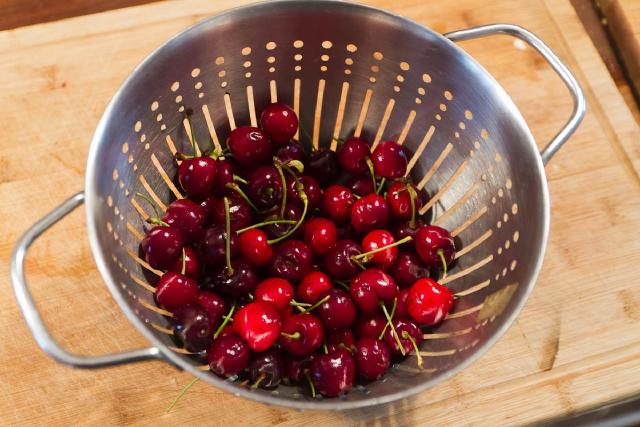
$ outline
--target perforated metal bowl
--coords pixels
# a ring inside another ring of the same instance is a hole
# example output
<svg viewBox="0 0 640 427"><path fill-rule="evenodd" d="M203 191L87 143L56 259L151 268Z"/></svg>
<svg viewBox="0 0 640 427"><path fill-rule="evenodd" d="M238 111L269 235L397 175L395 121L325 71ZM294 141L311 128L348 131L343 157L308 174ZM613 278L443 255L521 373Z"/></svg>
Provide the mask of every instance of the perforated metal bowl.
<svg viewBox="0 0 640 427"><path fill-rule="evenodd" d="M177 35L142 62L117 92L97 127L88 158L85 191L71 198L30 229L19 242L12 258L12 275L17 299L40 346L58 361L78 367L93 368L161 358L217 387L254 400L298 408L341 409L380 404L413 395L455 374L488 349L510 325L532 290L542 262L549 226L549 201L543 166L576 129L585 111L585 100L576 80L547 46L527 30L511 25L491 25L441 35L411 21L377 9L341 2L309 1L281 1L236 9L209 19ZM443 281L459 296L452 312L440 326L426 332L421 354L426 358L424 370L417 369L415 358L409 358L379 380L337 399L311 399L296 388L281 386L276 391L250 390L216 376L202 368L203 360L175 349L168 320L153 302L153 289L144 280L143 270L149 267L136 256L146 211L131 197L137 192L147 193L162 210L179 192L171 180L175 173L173 152L189 147L188 131L182 123L186 107L193 109L196 136L203 150L222 143L236 124L256 123L256 112L276 99L294 107L313 147L330 146L333 138L361 135L376 144L383 139L395 139L411 153L410 173L432 197L422 211L433 207L434 222L449 229L462 243L456 266ZM89 237L95 260L112 295L133 324L153 344L150 348L100 357L86 357L69 354L52 339L41 320L26 287L23 266L25 254L33 239L85 200L87 207ZM453 41L500 33L520 38L540 52L568 86L575 104L570 120L540 154L519 111L497 82Z"/></svg>

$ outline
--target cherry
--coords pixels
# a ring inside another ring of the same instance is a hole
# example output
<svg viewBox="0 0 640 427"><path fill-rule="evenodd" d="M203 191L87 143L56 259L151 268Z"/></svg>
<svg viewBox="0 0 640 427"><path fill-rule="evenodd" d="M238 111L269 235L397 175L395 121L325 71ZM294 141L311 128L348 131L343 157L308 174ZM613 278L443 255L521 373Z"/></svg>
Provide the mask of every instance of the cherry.
<svg viewBox="0 0 640 427"><path fill-rule="evenodd" d="M187 304L173 311L175 327L174 333L181 341L187 350L194 352L199 352L205 350L211 345L213 337L213 327L206 310L201 306L193 304Z"/></svg>
<svg viewBox="0 0 640 427"><path fill-rule="evenodd" d="M181 231L177 228L165 226L154 226L145 236L141 243L141 247L147 261L152 268L164 270L170 269L181 255L184 244L184 239Z"/></svg>
<svg viewBox="0 0 640 427"><path fill-rule="evenodd" d="M204 226L210 226L213 221L214 210L214 205L217 199L216 197L212 196L208 196L200 201L199 205L203 210L205 217Z"/></svg>
<svg viewBox="0 0 640 427"><path fill-rule="evenodd" d="M313 271L304 276L297 288L297 295L300 302L304 303L313 304L317 303L325 292L333 288L331 280L326 274L320 271Z"/></svg>
<svg viewBox="0 0 640 427"><path fill-rule="evenodd" d="M391 305L398 292L398 287L393 278L382 270L375 268L368 268L357 275L351 280L350 293L352 298L362 313L367 314L373 314L377 311L381 304Z"/></svg>
<svg viewBox="0 0 640 427"><path fill-rule="evenodd" d="M335 152L328 149L320 149L312 152L308 161L307 164L306 172L317 179L320 184L324 185L336 180L339 174L339 167L337 157Z"/></svg>
<svg viewBox="0 0 640 427"><path fill-rule="evenodd" d="M230 225L233 231L244 228L252 224L252 211L250 206L236 193L232 193L234 194L228 197L229 203ZM223 197L215 200L212 207L213 213L212 219L214 224L225 224L226 221Z"/></svg>
<svg viewBox="0 0 640 427"><path fill-rule="evenodd" d="M303 356L310 355L322 345L324 338L324 333L322 324L318 318L308 313L287 316L283 321L279 341L284 350L296 356Z"/></svg>
<svg viewBox="0 0 640 427"><path fill-rule="evenodd" d="M361 234L356 231L351 225L350 223L349 223L337 228L337 236L338 240L352 240L356 241L361 239Z"/></svg>
<svg viewBox="0 0 640 427"><path fill-rule="evenodd" d="M370 194L375 193L375 188L371 179L370 175L361 175L363 176L352 177L347 183L347 187L355 194L361 197L363 197Z"/></svg>
<svg viewBox="0 0 640 427"><path fill-rule="evenodd" d="M388 328L385 333L384 339L393 354L400 355L409 354L414 351L418 358L418 365L422 366L422 359L418 349L423 340L422 332L416 323L411 320L398 318L393 320L393 328ZM399 347L398 340L401 344L402 348ZM398 333L398 338L393 334Z"/></svg>
<svg viewBox="0 0 640 427"><path fill-rule="evenodd" d="M326 255L324 259L324 268L329 275L335 279L340 280L347 280L354 276L360 269L356 261L351 258L362 253L362 249L359 244L351 240L338 240L334 246Z"/></svg>
<svg viewBox="0 0 640 427"><path fill-rule="evenodd" d="M368 170L367 160L371 154L370 148L368 142L363 139L356 137L351 137L345 141L340 147L337 152L338 161L341 167L347 172L357 176L362 175Z"/></svg>
<svg viewBox="0 0 640 427"><path fill-rule="evenodd" d="M213 341L213 344L207 350L207 359L211 371L219 375L227 377L236 375L243 371L249 362L250 356L250 352L247 344L235 334L229 333L230 334L221 335Z"/></svg>
<svg viewBox="0 0 640 427"><path fill-rule="evenodd" d="M254 266L262 266L267 264L273 256L273 250L271 246L268 242L268 237L264 231L255 228L244 231L238 235L238 249L241 256L249 263Z"/></svg>
<svg viewBox="0 0 640 427"><path fill-rule="evenodd" d="M225 225L221 224L217 224L208 228L205 232L203 238L198 244L196 248L202 261L211 266L216 267L225 264L226 258L226 239L227 235ZM230 252L229 254L231 258L235 257L238 250L238 235L234 232L230 234Z"/></svg>
<svg viewBox="0 0 640 427"><path fill-rule="evenodd" d="M285 360L285 369L286 377L290 382L295 383L299 383L305 380L305 378L309 370L309 366L311 362L312 358L310 357L299 358L297 357L286 357Z"/></svg>
<svg viewBox="0 0 640 427"><path fill-rule="evenodd" d="M409 220L413 218L415 221L415 213L422 207L423 201L418 190L413 184L400 182L393 182L387 191L386 200L389 206L391 218L398 220Z"/></svg>
<svg viewBox="0 0 640 427"><path fill-rule="evenodd" d="M283 162L286 162L292 160L297 160L304 163L306 159L306 154L302 145L298 142L293 140L279 146L275 152L274 155Z"/></svg>
<svg viewBox="0 0 640 427"><path fill-rule="evenodd" d="M351 191L347 188L341 185L332 185L324 191L321 203L322 213L339 225L349 221L351 216L351 209L355 201L355 199Z"/></svg>
<svg viewBox="0 0 640 427"><path fill-rule="evenodd" d="M213 331L219 326L222 321L222 318L227 310L226 304L224 299L215 293L207 291L199 291L196 298L196 303L206 310L207 314L212 326L211 327Z"/></svg>
<svg viewBox="0 0 640 427"><path fill-rule="evenodd" d="M378 312L370 315L360 315L357 319L354 326L355 334L358 338L365 338L363 337L378 339L385 328L387 321L383 315Z"/></svg>
<svg viewBox="0 0 640 427"><path fill-rule="evenodd" d="M307 243L314 255L321 256L328 252L336 242L337 238L337 231L335 225L332 221L319 217L308 219L304 227L304 241Z"/></svg>
<svg viewBox="0 0 640 427"><path fill-rule="evenodd" d="M356 308L348 293L339 289L332 289L323 294L323 300L326 296L330 297L316 309L316 313L322 321L326 328L331 329L349 328L354 322L356 315Z"/></svg>
<svg viewBox="0 0 640 427"><path fill-rule="evenodd" d="M369 194L356 201L352 207L351 216L351 223L356 230L360 232L365 232L377 228L384 228L388 221L389 213L389 209L387 204L383 197L377 194Z"/></svg>
<svg viewBox="0 0 640 427"><path fill-rule="evenodd" d="M392 244L395 242L393 235L389 232L385 230L373 230L364 237L362 243L362 248L365 253L379 249ZM388 270L394 263L397 257L398 251L398 246L392 246L367 256L368 260L384 270Z"/></svg>
<svg viewBox="0 0 640 427"><path fill-rule="evenodd" d="M260 124L262 128L269 136L273 142L280 144L288 143L290 139L294 137L298 129L298 118L294 111L288 105L281 103L272 103L263 110L260 119Z"/></svg>
<svg viewBox="0 0 640 427"><path fill-rule="evenodd" d="M294 288L287 280L280 278L268 278L257 284L254 293L254 301L262 301L271 305L279 312L283 312L289 305L294 295Z"/></svg>
<svg viewBox="0 0 640 427"><path fill-rule="evenodd" d="M263 352L254 354L248 366L249 377L252 382L252 388L260 387L261 388L273 388L279 385L285 374L285 366L284 359L279 349L275 348L271 348Z"/></svg>
<svg viewBox="0 0 640 427"><path fill-rule="evenodd" d="M254 269L245 261L240 260L233 262L231 271L228 266L219 267L214 273L211 279L213 289L223 294L238 297L243 297L249 294L255 287L258 281L257 275Z"/></svg>
<svg viewBox="0 0 640 427"><path fill-rule="evenodd" d="M234 159L243 166L253 166L266 163L271 158L271 145L268 137L261 129L250 126L240 126L230 132L227 141L227 145Z"/></svg>
<svg viewBox="0 0 640 427"><path fill-rule="evenodd" d="M416 235L415 246L419 256L428 267L440 267L446 272L447 266L453 262L455 255L455 244L453 239L447 230L437 226L429 225L419 229Z"/></svg>
<svg viewBox="0 0 640 427"><path fill-rule="evenodd" d="M310 249L303 241L297 240L287 240L276 246L273 256L269 264L269 270L272 275L277 277L281 277L295 283L301 280L312 268L312 254Z"/></svg>
<svg viewBox="0 0 640 427"><path fill-rule="evenodd" d="M172 312L182 306L195 302L198 294L198 287L195 280L182 274L169 271L163 274L158 281L155 292L155 297L157 302L160 307Z"/></svg>
<svg viewBox="0 0 640 427"><path fill-rule="evenodd" d="M277 223L268 225L262 228L271 239L276 239L288 233L294 226L293 224L281 223ZM301 207L293 203L287 203L285 207L283 219L297 222L301 219L303 210ZM280 218L276 213L265 218L265 221L276 220Z"/></svg>
<svg viewBox="0 0 640 427"><path fill-rule="evenodd" d="M410 220L397 223L393 228L393 235L399 240L405 237L411 236L415 240L417 233L420 228L424 226L424 222L417 218L414 222Z"/></svg>
<svg viewBox="0 0 640 427"><path fill-rule="evenodd" d="M349 351L342 349L338 349L331 353L314 357L310 365L310 378L316 389L323 395L329 397L336 397L349 391L353 385L355 374L355 365L353 357Z"/></svg>
<svg viewBox="0 0 640 427"><path fill-rule="evenodd" d="M374 150L371 158L376 175L388 179L394 179L399 178L405 175L408 161L406 155L402 146L393 141L382 141Z"/></svg>
<svg viewBox="0 0 640 427"><path fill-rule="evenodd" d="M255 301L241 308L234 317L233 324L233 331L241 337L247 344L251 350L258 352L266 350L273 344L280 334L281 322L280 318L276 310L270 305L261 301Z"/></svg>
<svg viewBox="0 0 640 427"><path fill-rule="evenodd" d="M391 353L389 348L385 342L376 338L365 337L358 340L356 344L355 360L358 376L366 380L370 381L379 379L389 367L391 362Z"/></svg>
<svg viewBox="0 0 640 427"><path fill-rule="evenodd" d="M303 205L303 201L300 196L299 192L296 188L296 181L300 182L308 199L308 209L311 210L315 209L320 203L322 198L322 190L317 180L313 177L309 175L303 175L293 179L287 179L287 197L295 203L301 206Z"/></svg>
<svg viewBox="0 0 640 427"><path fill-rule="evenodd" d="M399 286L405 288L409 287L417 280L424 277L429 277L429 271L423 264L420 258L412 252L400 252L393 266L390 271L390 273L394 278Z"/></svg>
<svg viewBox="0 0 640 427"><path fill-rule="evenodd" d="M184 158L178 168L178 180L184 191L191 197L198 199L204 198L211 193L215 185L217 173L217 161L209 157L201 156L202 157Z"/></svg>
<svg viewBox="0 0 640 427"><path fill-rule="evenodd" d="M409 292L409 288L401 288L397 296L397 302L395 316L399 318L410 318L409 313L407 307Z"/></svg>
<svg viewBox="0 0 640 427"><path fill-rule="evenodd" d="M201 206L194 202L188 199L177 199L168 206L165 214L161 220L169 225L180 230L186 242L191 242L200 238L203 232L203 228L205 223L205 213Z"/></svg>
<svg viewBox="0 0 640 427"><path fill-rule="evenodd" d="M216 175L215 184L213 190L214 193L219 197L230 194L230 190L226 185L234 181L234 168L233 164L229 160L223 159L217 159Z"/></svg>
<svg viewBox="0 0 640 427"><path fill-rule="evenodd" d="M421 324L431 326L441 322L446 316L452 308L454 301L453 294L447 287L440 284L430 278L423 278L416 281L409 289L409 293L407 303L407 309L412 319Z"/></svg>
<svg viewBox="0 0 640 427"><path fill-rule="evenodd" d="M182 272L183 263L184 261L184 268L185 266L184 275L194 279L198 279L200 275L201 271L201 264L195 250L188 246L184 246L184 255L177 258L173 266L168 270L179 273Z"/></svg>
<svg viewBox="0 0 640 427"><path fill-rule="evenodd" d="M248 177L248 195L255 205L260 209L269 209L280 204L282 198L283 192L282 180L279 172L273 165L258 167L250 173Z"/></svg>
<svg viewBox="0 0 640 427"><path fill-rule="evenodd" d="M351 329L346 328L337 330L329 331L326 341L327 345L327 350L329 353L333 352L339 348L344 348L352 352L355 348L355 344L356 340Z"/></svg>

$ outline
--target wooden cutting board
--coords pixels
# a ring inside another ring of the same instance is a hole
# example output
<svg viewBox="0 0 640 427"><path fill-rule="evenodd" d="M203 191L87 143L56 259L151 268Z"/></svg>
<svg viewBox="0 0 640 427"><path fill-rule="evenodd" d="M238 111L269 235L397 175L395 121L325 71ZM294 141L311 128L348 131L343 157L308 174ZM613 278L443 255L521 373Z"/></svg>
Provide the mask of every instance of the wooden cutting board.
<svg viewBox="0 0 640 427"><path fill-rule="evenodd" d="M98 371L78 371L57 364L39 350L26 327L12 295L7 267L11 249L21 232L65 198L82 188L86 154L93 131L111 95L134 66L167 38L200 19L238 4L228 0L213 2L192 0L154 4L0 32L0 201L0 302L0 414L1 424L92 425L167 424L256 425L329 425L362 423L367 425L520 424L566 413L640 391L640 132L568 2L495 0L481 3L470 0L443 0L427 4L421 0L375 0L370 3L397 12L441 32L494 22L509 22L525 26L546 40L576 73L588 97L588 111L582 126L547 168L552 204L551 237L542 273L527 306L505 336L477 362L452 379L416 397L379 408L333 413L301 413L245 401L198 382L169 414L164 409L191 378L158 361ZM127 322L103 284L88 247L83 210L79 209L35 243L26 265L36 301L53 333L65 347L84 354L99 354L143 346L146 340ZM519 106L541 146L550 139L568 116L571 106L567 91L542 59L505 36L462 43L498 79Z"/></svg>

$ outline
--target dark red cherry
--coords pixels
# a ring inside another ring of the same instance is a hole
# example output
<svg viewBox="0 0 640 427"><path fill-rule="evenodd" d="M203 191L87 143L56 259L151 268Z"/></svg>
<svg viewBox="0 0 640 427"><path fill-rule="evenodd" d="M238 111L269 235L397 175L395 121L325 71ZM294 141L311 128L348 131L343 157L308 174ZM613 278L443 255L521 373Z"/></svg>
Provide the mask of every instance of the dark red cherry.
<svg viewBox="0 0 640 427"><path fill-rule="evenodd" d="M356 201L352 207L351 216L351 223L356 230L360 232L366 232L378 228L384 228L388 222L389 214L389 209L387 204L382 196L375 194L369 194Z"/></svg>
<svg viewBox="0 0 640 427"><path fill-rule="evenodd" d="M413 197L414 202L414 211L416 216L419 209L422 207L423 201L420 196L421 192L413 185L401 182L393 182L390 186L387 192L386 199L388 206L389 204L390 216L396 220L410 220L412 216L411 199ZM414 192L413 196L408 189L408 185L411 185Z"/></svg>
<svg viewBox="0 0 640 427"><path fill-rule="evenodd" d="M229 203L229 213L231 230L235 231L246 227L252 224L252 209L237 193L233 193L233 195L227 196ZM215 199L213 206L213 223L225 225L226 223L226 217L224 205L224 198Z"/></svg>
<svg viewBox="0 0 640 427"><path fill-rule="evenodd" d="M185 243L182 233L179 229L173 227L159 226L154 226L145 236L141 243L141 247L146 260L152 268L163 270L167 270L171 268L175 262L182 254L182 249Z"/></svg>
<svg viewBox="0 0 640 427"><path fill-rule="evenodd" d="M379 312L369 315L360 315L356 320L354 328L355 334L359 339L365 337L377 339L384 329L387 322L386 318Z"/></svg>
<svg viewBox="0 0 640 427"><path fill-rule="evenodd" d="M264 302L253 302L241 308L234 317L233 322L233 331L245 341L251 350L258 352L267 350L275 341L279 337L281 326L281 320L276 310L270 305Z"/></svg>
<svg viewBox="0 0 640 427"><path fill-rule="evenodd" d="M328 332L326 341L327 349L329 353L333 352L339 348L346 349L350 351L355 351L355 344L356 340L351 329L346 328L344 329L333 330Z"/></svg>
<svg viewBox="0 0 640 427"><path fill-rule="evenodd" d="M216 160L206 156L183 159L178 168L178 176L179 182L185 192L191 197L198 199L204 198L209 195L215 186L217 171L217 167Z"/></svg>
<svg viewBox="0 0 640 427"><path fill-rule="evenodd" d="M205 219L204 224L205 224L205 228L212 224L213 220L214 210L214 205L217 199L216 197L212 196L208 196L200 201L199 205L202 208L205 215Z"/></svg>
<svg viewBox="0 0 640 427"><path fill-rule="evenodd" d="M380 303L385 303L386 307L391 307L398 292L398 287L393 278L382 270L375 268L368 268L357 275L351 280L350 289L351 297L362 313L371 315L378 311L380 307Z"/></svg>
<svg viewBox="0 0 640 427"><path fill-rule="evenodd" d="M278 223L276 224L272 224L262 227L263 231L272 239L275 239L289 232L294 226L293 224ZM283 220L299 221L302 216L303 208L294 203L286 203ZM264 218L265 221L281 219L279 216L280 210L275 211L276 212ZM295 237L299 234L300 230L299 228L291 237Z"/></svg>
<svg viewBox="0 0 640 427"><path fill-rule="evenodd" d="M297 240L287 240L277 245L274 251L274 254L269 264L269 271L274 276L283 278L293 283L299 282L305 275L311 271L312 267L312 254L310 249L303 241Z"/></svg>
<svg viewBox="0 0 640 427"><path fill-rule="evenodd" d="M309 175L302 175L297 178L297 181L302 184L303 190L307 196L308 200L308 207L309 213L320 204L322 197L322 190L317 180ZM293 202L303 207L303 202L296 187L297 188L296 179L287 178L287 197Z"/></svg>
<svg viewBox="0 0 640 427"><path fill-rule="evenodd" d="M414 340L417 346L421 344L423 340L422 332L417 324L411 320L407 319L396 318L392 320L393 328L387 328L384 336L384 340L389 347L392 353L396 355L407 355L415 351L413 344L409 336ZM402 351L398 345L398 341L394 334L394 328L397 333L399 340L402 345L404 351Z"/></svg>
<svg viewBox="0 0 640 427"><path fill-rule="evenodd" d="M195 304L189 304L178 308L174 312L173 322L175 326L174 333L184 345L186 349L192 352L198 352L203 351L209 347L212 343L213 337L213 327L206 310L202 307Z"/></svg>
<svg viewBox="0 0 640 427"><path fill-rule="evenodd" d="M155 296L158 306L172 312L182 306L195 302L198 294L198 287L195 280L179 273L171 272L167 272L162 275L157 284L155 292Z"/></svg>
<svg viewBox="0 0 640 427"><path fill-rule="evenodd" d="M283 321L279 341L278 341L285 351L296 356L303 356L310 355L322 345L324 338L324 332L322 324L318 318L311 314L306 313L286 317Z"/></svg>
<svg viewBox="0 0 640 427"><path fill-rule="evenodd" d="M424 277L429 277L429 270L424 265L419 257L412 252L400 252L390 272L400 287L405 288L409 287L417 280Z"/></svg>
<svg viewBox="0 0 640 427"><path fill-rule="evenodd" d="M352 388L355 376L355 365L354 360L350 352L344 349L338 349L332 353L315 356L310 365L310 377L317 391L323 395L329 397L335 397L347 392Z"/></svg>
<svg viewBox="0 0 640 427"><path fill-rule="evenodd" d="M310 357L294 357L290 356L285 358L285 368L286 378L292 383L300 383L306 381L306 376L309 370L309 366L311 362L312 358Z"/></svg>
<svg viewBox="0 0 640 427"><path fill-rule="evenodd" d="M234 160L244 166L250 166L254 167L265 163L271 159L271 144L267 135L259 128L248 126L241 126L230 132L227 141L227 145L232 155Z"/></svg>
<svg viewBox="0 0 640 427"><path fill-rule="evenodd" d="M219 336L207 350L207 361L212 372L225 377L236 375L243 371L249 363L250 355L250 350L243 340L233 333Z"/></svg>
<svg viewBox="0 0 640 427"><path fill-rule="evenodd" d="M407 309L412 319L423 325L431 326L440 323L450 311L454 302L453 294L447 287L440 284L430 278L422 278L415 282L409 289L407 304Z"/></svg>
<svg viewBox="0 0 640 427"><path fill-rule="evenodd" d="M365 253L370 252L391 244L395 242L393 235L389 232L385 230L373 230L364 237L362 243L362 248ZM377 266L387 271L394 263L397 257L398 251L398 246L393 246L367 256L367 258Z"/></svg>
<svg viewBox="0 0 640 427"><path fill-rule="evenodd" d="M257 274L250 264L242 260L232 261L232 270L230 271L226 265L219 267L215 270L212 279L212 286L214 290L223 294L236 297L245 297L254 289L257 284L258 280Z"/></svg>
<svg viewBox="0 0 640 427"><path fill-rule="evenodd" d="M260 119L260 124L262 128L269 136L273 142L280 144L288 143L294 137L298 129L298 118L294 111L288 105L281 103L272 103L263 110Z"/></svg>
<svg viewBox="0 0 640 427"><path fill-rule="evenodd" d="M408 318L410 317L407 306L408 302L409 290L408 288L401 288L397 296L397 303L395 317L400 318Z"/></svg>
<svg viewBox="0 0 640 427"><path fill-rule="evenodd" d="M306 154L302 145L298 142L292 140L278 147L274 154L275 156L283 162L286 162L292 160L297 160L304 163L306 160Z"/></svg>
<svg viewBox="0 0 640 427"><path fill-rule="evenodd" d="M249 263L254 266L262 266L267 264L273 256L273 250L271 246L268 242L268 236L261 229L254 228L240 233L238 239L238 249L241 256Z"/></svg>
<svg viewBox="0 0 640 427"><path fill-rule="evenodd" d="M314 304L319 301L325 292L333 288L333 285L330 278L324 272L318 271L312 271L303 277L297 288L297 295L299 302L311 304Z"/></svg>
<svg viewBox="0 0 640 427"><path fill-rule="evenodd" d="M304 240L312 251L314 255L320 256L326 253L335 245L337 238L337 231L334 222L324 218L318 217L314 217L305 222L304 229Z"/></svg>
<svg viewBox="0 0 640 427"><path fill-rule="evenodd" d="M326 255L324 259L324 267L326 272L335 279L340 280L346 280L351 278L360 271L360 267L351 258L362 253L362 249L359 244L351 240L339 240L331 250Z"/></svg>
<svg viewBox="0 0 640 427"><path fill-rule="evenodd" d="M260 209L268 209L280 204L282 198L283 190L281 177L277 169L271 165L263 166L253 170L248 176L248 195L251 201Z"/></svg>
<svg viewBox="0 0 640 427"><path fill-rule="evenodd" d="M419 229L424 226L424 221L417 219L413 222L409 221L403 221L395 224L392 230L395 237L399 240L408 236L411 236L414 240Z"/></svg>
<svg viewBox="0 0 640 427"><path fill-rule="evenodd" d="M382 141L373 152L371 159L373 163L375 174L380 177L388 179L395 179L404 176L406 172L408 160L405 152L402 146L393 141Z"/></svg>
<svg viewBox="0 0 640 427"><path fill-rule="evenodd" d="M332 289L323 294L323 298L329 296L328 300L323 303L315 310L315 314L319 317L327 329L336 329L349 328L355 320L356 314L356 308L348 293L339 289Z"/></svg>
<svg viewBox="0 0 640 427"><path fill-rule="evenodd" d="M201 260L208 265L214 267L224 265L226 262L226 227L222 224L217 224L211 226L206 230L202 239L198 244L196 248ZM230 238L230 253L232 258L235 257L238 250L238 238L236 233L232 231Z"/></svg>
<svg viewBox="0 0 640 427"><path fill-rule="evenodd" d="M254 301L262 301L271 305L279 312L283 312L289 305L294 295L294 288L287 280L280 278L267 278L260 282L256 287L254 293Z"/></svg>
<svg viewBox="0 0 640 427"><path fill-rule="evenodd" d="M358 376L366 380L372 381L380 378L390 366L391 358L391 353L389 348L385 342L376 338L365 337L358 340L355 353L356 369Z"/></svg>
<svg viewBox="0 0 640 427"><path fill-rule="evenodd" d="M196 300L197 304L206 310L209 319L212 325L212 330L215 331L222 322L222 317L226 314L227 310L226 304L223 298L213 292L205 291L199 291Z"/></svg>
<svg viewBox="0 0 640 427"><path fill-rule="evenodd" d="M443 263L450 264L453 262L455 255L455 246L454 241L449 232L441 227L430 225L419 229L416 235L415 242L415 246L419 256L427 266L437 268L444 268Z"/></svg>
<svg viewBox="0 0 640 427"><path fill-rule="evenodd" d="M280 350L276 348L272 348L260 353L254 353L248 366L249 378L254 388L258 387L267 389L277 387L285 375L285 367L284 358Z"/></svg>
<svg viewBox="0 0 640 427"><path fill-rule="evenodd" d="M328 149L320 149L312 152L306 166L306 173L316 178L320 184L325 185L335 181L339 174L339 167L336 154L335 152Z"/></svg>
<svg viewBox="0 0 640 427"><path fill-rule="evenodd" d="M361 197L374 193L375 189L370 175L369 174L353 177L346 184L350 191L357 195Z"/></svg>
<svg viewBox="0 0 640 427"><path fill-rule="evenodd" d="M347 188L341 185L332 185L324 191L321 203L321 209L324 215L335 222L337 224L343 224L349 221L351 217L351 209L355 201L355 199L351 191Z"/></svg>
<svg viewBox="0 0 640 427"><path fill-rule="evenodd" d="M354 229L350 223L348 223L337 228L337 236L338 240L352 240L357 241L361 239L361 234Z"/></svg>
<svg viewBox="0 0 640 427"><path fill-rule="evenodd" d="M168 206L165 214L162 218L163 221L173 227L179 229L182 233L185 241L190 242L197 240L201 237L205 223L205 213L201 206L194 202L188 199L177 199Z"/></svg>
<svg viewBox="0 0 640 427"><path fill-rule="evenodd" d="M198 279L202 270L200 261L194 249L185 245L184 250L184 257L185 275L194 279ZM182 272L183 262L183 257L182 255L178 258L177 258L173 266L170 271L181 273Z"/></svg>
<svg viewBox="0 0 640 427"><path fill-rule="evenodd" d="M232 190L229 189L226 185L233 182L234 168L233 164L229 160L223 159L217 160L216 176L215 185L213 190L215 194L219 197L223 197L225 195L232 194Z"/></svg>
<svg viewBox="0 0 640 427"><path fill-rule="evenodd" d="M337 151L338 162L342 168L349 173L358 176L363 174L368 171L367 159L370 157L371 153L369 143L363 139L355 137L351 137L346 140L339 148Z"/></svg>

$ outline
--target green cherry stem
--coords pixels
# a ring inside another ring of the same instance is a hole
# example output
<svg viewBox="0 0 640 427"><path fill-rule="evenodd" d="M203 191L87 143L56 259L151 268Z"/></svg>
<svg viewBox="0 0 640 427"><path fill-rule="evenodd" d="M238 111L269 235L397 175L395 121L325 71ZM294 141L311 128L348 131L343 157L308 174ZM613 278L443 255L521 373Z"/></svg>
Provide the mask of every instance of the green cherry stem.
<svg viewBox="0 0 640 427"><path fill-rule="evenodd" d="M339 281L337 280L334 282L341 286L347 291L351 291L350 290L349 284L345 281ZM357 261L356 264L358 264ZM364 267L363 265L362 267Z"/></svg>
<svg viewBox="0 0 640 427"><path fill-rule="evenodd" d="M420 353L419 349L415 340L407 331L403 331L402 335L403 339L407 339L411 342L418 361L418 365L421 369L423 366L423 358L421 354Z"/></svg>
<svg viewBox="0 0 640 427"><path fill-rule="evenodd" d="M308 313L312 311L318 307L326 302L330 297L330 295L328 295L323 298L310 307L306 309L305 310L303 313Z"/></svg>
<svg viewBox="0 0 640 427"><path fill-rule="evenodd" d="M253 389L258 388L259 384L265 379L267 374L263 372L257 380L252 384L251 388Z"/></svg>
<svg viewBox="0 0 640 427"><path fill-rule="evenodd" d="M411 214L411 218L409 224L410 229L415 229L416 215L416 211L415 200L417 196L417 194L411 183L407 183L406 188L409 193L410 198Z"/></svg>
<svg viewBox="0 0 640 427"><path fill-rule="evenodd" d="M235 233L240 234L249 230L269 225L276 224L296 224L296 220L270 220L255 224L254 224L238 230Z"/></svg>
<svg viewBox="0 0 640 427"><path fill-rule="evenodd" d="M383 188L386 181L386 178L382 178L375 192L377 193L375 194L379 194L382 189ZM375 185L374 188L376 188Z"/></svg>
<svg viewBox="0 0 640 427"><path fill-rule="evenodd" d="M414 239L410 236L406 236L406 237L402 239L392 243L370 251L368 252L352 256L351 259L355 262L362 260L365 264L369 260L370 256L390 248L412 241Z"/></svg>
<svg viewBox="0 0 640 427"><path fill-rule="evenodd" d="M377 188L377 184L375 176L374 167L372 162L370 158L368 156L366 159L366 163L368 167L371 176L374 192Z"/></svg>
<svg viewBox="0 0 640 427"><path fill-rule="evenodd" d="M397 308L397 298L394 298L394 299L391 312L390 314L390 318L393 319L394 316ZM389 325L389 323L386 323L378 339L382 339Z"/></svg>
<svg viewBox="0 0 640 427"><path fill-rule="evenodd" d="M282 187L282 198L280 212L280 218L284 218L285 208L286 210L287 188L286 179L280 162L279 160L274 162L274 167L276 168L281 179Z"/></svg>
<svg viewBox="0 0 640 427"><path fill-rule="evenodd" d="M192 381L185 386L182 391L178 394L167 408L166 411L167 413L170 412L177 403L179 400L199 379L198 377L195 377Z"/></svg>
<svg viewBox="0 0 640 427"><path fill-rule="evenodd" d="M233 190L239 194L249 205L253 210L259 213L262 213L253 203L240 187L234 182L230 182L226 184L225 183L225 187Z"/></svg>
<svg viewBox="0 0 640 427"><path fill-rule="evenodd" d="M447 273L447 265L446 260L444 256L444 252L443 249L438 249L436 253L440 258L442 263L443 269L443 278L446 277Z"/></svg>
<svg viewBox="0 0 640 427"><path fill-rule="evenodd" d="M315 387L308 373L304 375L306 376L306 378L311 390L312 398L315 398L316 396L316 392Z"/></svg>
<svg viewBox="0 0 640 427"><path fill-rule="evenodd" d="M155 203L151 199L140 192L136 192L135 195L139 197L145 201L150 205L154 212L155 217L150 217L146 219L146 222L156 225L160 225L168 227L170 225L160 219L160 215Z"/></svg>
<svg viewBox="0 0 640 427"><path fill-rule="evenodd" d="M233 304L228 314L225 316L223 321L216 331L213 336L214 340L217 339L221 332L231 319L232 316L235 310L235 304Z"/></svg>
<svg viewBox="0 0 640 427"><path fill-rule="evenodd" d="M235 182L239 182L246 185L247 183L248 185L248 181L239 176L234 174L233 177L233 181Z"/></svg>
<svg viewBox="0 0 640 427"><path fill-rule="evenodd" d="M191 143L193 155L194 157L197 156L196 141L195 130L194 132L193 124L191 118L191 114L187 114L186 117L187 121L189 125L191 136Z"/></svg>
<svg viewBox="0 0 640 427"><path fill-rule="evenodd" d="M380 305L386 318L387 318L388 325L391 327L394 337L403 356L407 354L401 342L398 334L393 324L392 323L392 319L386 308L383 301L380 301Z"/></svg>
<svg viewBox="0 0 640 427"><path fill-rule="evenodd" d="M308 208L308 198L306 194L303 190L301 183L300 186L296 185L296 188L303 202L303 210L302 214L300 218L294 226L286 233L279 237L275 239L269 240L266 242L269 244L275 244L285 239L294 233L300 226L304 220L306 216ZM287 192L285 191L282 193L284 194ZM296 183L299 184L299 182Z"/></svg>
<svg viewBox="0 0 640 427"><path fill-rule="evenodd" d="M323 350L325 354L328 354L328 348L326 342L324 342L323 345Z"/></svg>
<svg viewBox="0 0 640 427"><path fill-rule="evenodd" d="M297 307L311 307L312 305L313 304L305 303L298 302L292 299L289 303L291 305Z"/></svg>
<svg viewBox="0 0 640 427"><path fill-rule="evenodd" d="M225 244L226 246L226 262L228 271L227 271L229 275L232 275L234 271L231 262L231 252L230 254L231 236L230 213L229 201L227 197L224 197L223 201L224 201L225 216L226 234Z"/></svg>
<svg viewBox="0 0 640 427"><path fill-rule="evenodd" d="M288 339L295 340L297 340L301 338L301 333L298 331L294 332L296 333L290 334L283 332L281 332L280 335Z"/></svg>
<svg viewBox="0 0 640 427"><path fill-rule="evenodd" d="M181 274L184 275L186 271L186 255L184 247L182 249L182 261Z"/></svg>

